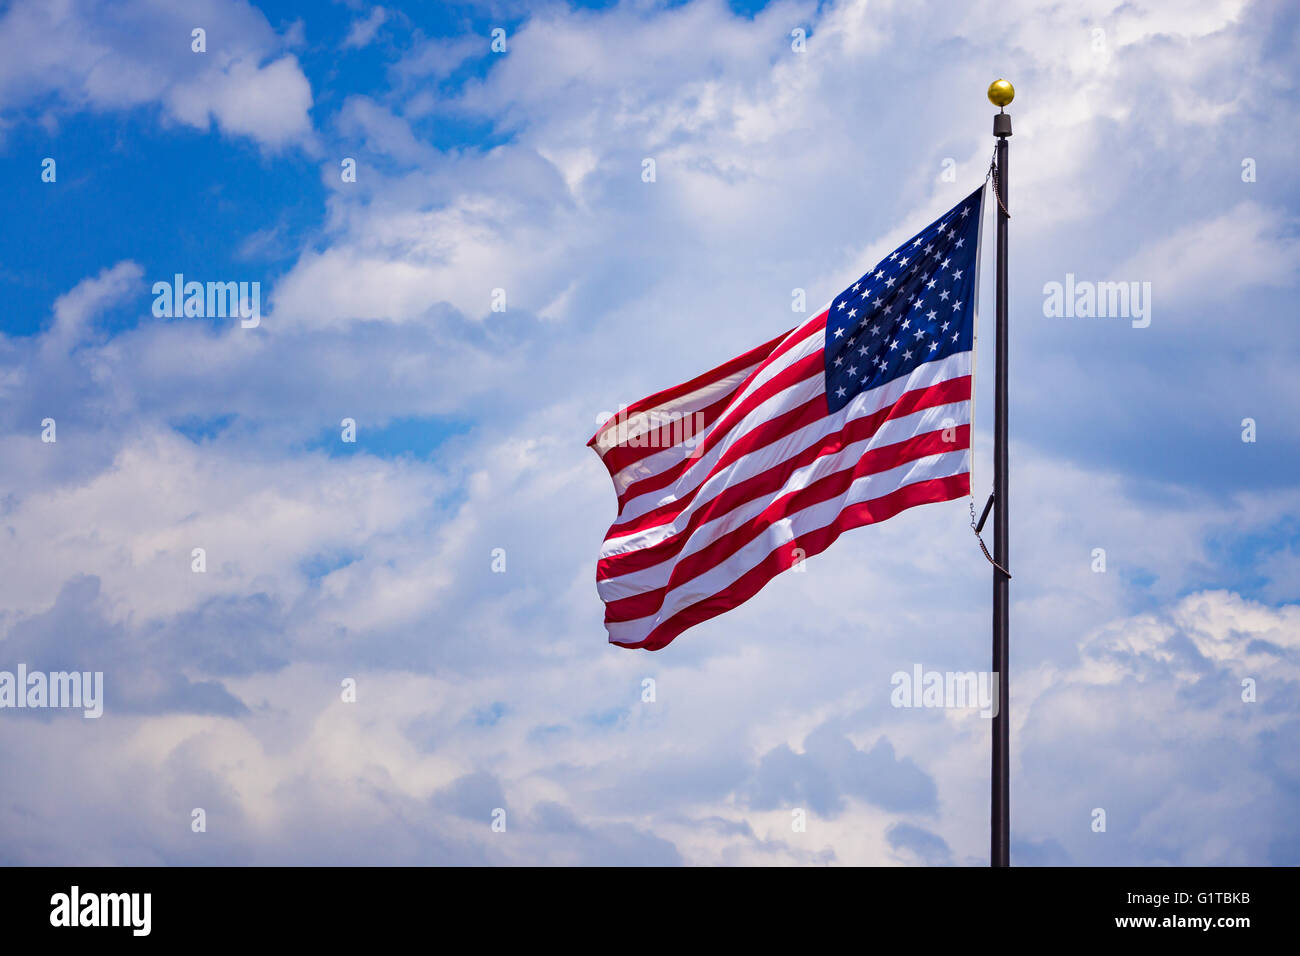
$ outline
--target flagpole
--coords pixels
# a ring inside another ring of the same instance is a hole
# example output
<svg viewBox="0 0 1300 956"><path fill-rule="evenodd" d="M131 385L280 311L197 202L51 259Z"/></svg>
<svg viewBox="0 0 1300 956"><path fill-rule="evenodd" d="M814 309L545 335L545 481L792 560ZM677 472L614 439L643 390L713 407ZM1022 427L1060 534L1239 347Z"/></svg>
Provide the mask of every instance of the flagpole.
<svg viewBox="0 0 1300 956"><path fill-rule="evenodd" d="M994 115L993 133L997 140L996 151L995 197L997 208L996 267L995 408L993 493L994 497L994 535L992 671L997 676L998 704L993 721L991 771L991 867L1010 866L1009 681L1009 575L1001 569L1009 569L1008 528L1008 198L1008 138L1012 135L1010 115L1003 109L1014 99L1014 88L1005 80L997 80L989 87L988 98L1000 111Z"/></svg>

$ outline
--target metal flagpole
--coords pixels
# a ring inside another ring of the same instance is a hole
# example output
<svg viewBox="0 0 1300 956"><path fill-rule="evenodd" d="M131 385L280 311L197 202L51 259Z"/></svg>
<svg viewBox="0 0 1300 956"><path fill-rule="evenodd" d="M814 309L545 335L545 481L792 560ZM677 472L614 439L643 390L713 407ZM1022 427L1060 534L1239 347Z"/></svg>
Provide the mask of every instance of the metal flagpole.
<svg viewBox="0 0 1300 956"><path fill-rule="evenodd" d="M997 679L998 703L993 722L991 771L991 867L1010 866L1009 683L1009 575L1002 569L1009 569L1008 528L1008 214L1008 138L1012 135L1010 115L1003 109L1014 99L1014 88L1007 80L997 80L989 87L988 98L1000 111L994 115L993 133L997 140L994 185L998 208L996 248L996 360L993 500L995 509L994 518L993 623L992 670Z"/></svg>

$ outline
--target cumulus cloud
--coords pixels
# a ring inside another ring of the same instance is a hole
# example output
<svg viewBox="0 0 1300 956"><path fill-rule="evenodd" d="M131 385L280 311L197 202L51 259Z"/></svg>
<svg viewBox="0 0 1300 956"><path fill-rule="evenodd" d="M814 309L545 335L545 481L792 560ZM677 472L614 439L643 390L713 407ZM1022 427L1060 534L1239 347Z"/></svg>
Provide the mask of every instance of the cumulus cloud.
<svg viewBox="0 0 1300 956"><path fill-rule="evenodd" d="M788 746L782 745L763 755L756 772L751 803L758 809L807 804L821 816L835 817L844 809L844 795L848 793L892 811L924 812L935 808L936 789L933 781L910 760L898 760L888 739L882 738L866 751L859 750L849 739L829 728L823 727L814 732L804 743L803 753L795 754Z"/></svg>
<svg viewBox="0 0 1300 956"><path fill-rule="evenodd" d="M1237 408L1284 408L1289 379L1272 365L1297 334L1266 296L1293 291L1288 187L1243 193L1238 141L1286 154L1295 141L1293 105L1255 112L1283 69L1266 35L1287 25L1222 2L1182 16L1178 5L969 6L942 24L906 5L779 3L741 19L719 1L577 12L548 6L511 35L510 52L457 82L486 44L476 36L418 39L377 87L345 92L321 127L359 158L358 182L342 185L332 162L321 229L265 239L297 244L257 331L142 315L107 335L100 316L129 308L142 271L130 260L97 271L56 299L41 336L0 338L0 444L8 475L0 531L23 560L0 580L0 659L104 660L109 704L99 725L64 714L0 725L0 762L24 769L0 783L0 861L59 863L984 863L987 846L987 722L974 713L891 708L890 674L914 666L965 671L986 667L988 574L959 503L920 509L850 536L749 603L653 656L604 647L591 563L614 504L586 441L600 413L691 375L795 324L790 291L803 288L814 308L897 234L971 188L987 164L987 116L977 108L993 62L1018 81L1012 186L1016 295L1013 677L1017 863L1294 862L1296 615L1289 522L1300 506L1289 472L1260 465L1296 452L1283 422L1257 450L1239 442ZM249 137L271 149L311 140L312 82L259 12L242 4L210 5L206 61L162 14L144 32L165 55L144 56L115 11L16 3L0 24L0 99L11 109L121 109L158 102L167 121ZM1038 317L1037 289L1066 272L1108 279L1116 268L1188 288L1146 332L1054 325ZM1214 309L1216 255L1241 266L1225 281L1274 345L1228 373L1197 331ZM1225 63L1252 65L1223 121L1239 139L1224 141L1202 121ZM438 123L486 123L492 146L439 144ZM433 451L393 453L377 437L410 420ZM978 431L976 489L987 488L988 434ZM807 54L789 49L792 24L812 27ZM210 832L189 840L192 808L208 809ZM58 417L59 442L42 443L33 423ZM343 416L360 423L355 448L338 440ZM65 765L88 768L81 788L66 787ZM1107 833L1090 829L1095 807L1107 809ZM979 410L992 378L981 365Z"/></svg>
<svg viewBox="0 0 1300 956"><path fill-rule="evenodd" d="M158 103L169 120L206 131L214 123L226 135L250 138L272 151L311 140L311 88L294 54L280 54L284 45L258 9L246 3L207 0L181 8L144 2L106 3L79 0L65 3L20 2L10 5L0 22L0 103L8 113L43 108L52 117L74 110L116 111ZM204 52L195 51L194 29L204 30Z"/></svg>
<svg viewBox="0 0 1300 956"><path fill-rule="evenodd" d="M1222 590L1190 594L1166 610L1114 621L1093 631L1082 644L1079 664L1046 677L1042 691L1022 714L1019 779L1031 792L1051 778L1060 800L1034 803L1024 816L1030 831L1051 829L1076 863L1116 862L1191 865L1253 865L1288 863L1298 835L1285 796L1297 779L1291 759L1278 744L1297 727L1292 704L1300 687L1300 606L1269 607ZM1106 831L1092 830L1093 812L1105 810ZM1067 752L1051 742L1067 733L1076 742ZM1061 785L1072 774L1073 785Z"/></svg>
<svg viewBox="0 0 1300 956"><path fill-rule="evenodd" d="M260 65L255 60L233 59L213 75L206 75L190 83L176 86L166 94L166 102L172 114L180 121L205 130L212 119L226 134L247 136L271 148L279 148L305 138L311 129L308 112L312 104L311 88L295 57L290 54Z"/></svg>

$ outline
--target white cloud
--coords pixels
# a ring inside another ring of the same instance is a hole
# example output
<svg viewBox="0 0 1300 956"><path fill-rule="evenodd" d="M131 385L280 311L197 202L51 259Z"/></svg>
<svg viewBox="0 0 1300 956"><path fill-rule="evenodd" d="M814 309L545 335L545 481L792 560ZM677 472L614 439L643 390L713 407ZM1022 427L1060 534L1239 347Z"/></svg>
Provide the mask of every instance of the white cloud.
<svg viewBox="0 0 1300 956"><path fill-rule="evenodd" d="M1130 260L1115 270L1115 277L1152 282L1163 306L1205 301L1229 301L1244 290L1260 286L1279 288L1293 286L1300 268L1300 241L1294 224L1282 210L1246 200L1217 216L1189 224L1167 237L1148 244Z"/></svg>
<svg viewBox="0 0 1300 956"><path fill-rule="evenodd" d="M383 6L374 6L366 17L353 20L343 44L344 49L364 47L372 41L380 28L387 21L387 12Z"/></svg>
<svg viewBox="0 0 1300 956"><path fill-rule="evenodd" d="M214 121L228 135L249 137L272 150L311 140L311 89L295 56L277 54L288 42L277 37L260 11L246 3L202 0L183 9L136 0L111 4L21 1L10 6L0 21L0 104L13 111L54 98L54 113L86 109L111 112L160 102L168 119L205 130ZM191 31L197 27L206 30L206 52L192 51Z"/></svg>
<svg viewBox="0 0 1300 956"><path fill-rule="evenodd" d="M256 333L149 319L103 343L86 334L98 309L119 300L135 273L123 262L58 299L53 330L36 342L0 338L9 482L0 528L24 561L0 582L6 641L35 642L39 624L144 664L129 713L108 701L110 734L90 739L67 721L0 725L0 763L25 769L0 785L0 858L28 862L530 862L847 863L984 862L988 723L973 714L889 708L890 674L912 665L969 671L987 665L989 571L966 525L966 502L920 509L851 535L747 604L650 656L605 647L591 565L614 501L586 441L598 412L694 374L791 325L790 288L823 301L883 240L975 186L988 156L984 85L1004 69L1020 86L1014 145L1015 268L1033 293L1061 260L1078 274L1156 249L1151 265L1192 284L1209 266L1217 229L1264 259L1238 288L1288 282L1285 217L1225 186L1206 188L1190 229L1184 201L1205 131L1158 96L1172 78L1197 97L1223 60L1258 60L1259 42L1228 3L1180 21L1177 6L1096 3L1066 9L980 4L942 24L908 4L777 5L745 21L719 3L575 13L555 7L525 24L483 81L412 103L413 76L447 77L482 40L434 45L396 70L400 90L349 97L336 117L339 134L360 145L361 177L344 188L330 165L328 220L272 291L273 310ZM1297 608L1258 605L1234 593L1223 545L1270 535L1300 508L1293 490L1198 488L1076 437L1057 450L1026 414L1015 421L1013 682L1019 854L1088 863L1294 861L1293 763L1276 742L1293 738ZM1149 388L1157 424L1189 419L1186 389L1164 389L1170 372L1125 341L1143 376L1115 374L1115 348L1034 323L1035 295L1017 305L1017 393L1051 422L1079 407L1102 429L1132 420ZM172 118L277 142L274 132L312 102L266 27L259 55L222 61L212 97L154 74L146 61L107 77L50 64L60 96L105 108L188 89ZM806 835L791 833L789 807L753 796L765 756L797 768L891 758L934 784L934 802L885 796L849 773L834 778ZM364 436L394 418L456 416L472 426L422 457L333 456L303 445L333 438L341 416L357 416ZM435 149L419 131L444 115L492 121L508 141L492 150ZM31 425L53 396L79 410L55 447L40 444ZM178 677L229 696L185 711L186 694L145 693ZM191 807L216 808L226 822L199 845L184 839ZM211 438L182 439L167 422L235 416ZM24 66L0 73L0 96L26 102L34 81ZM74 791L46 753L95 771ZM487 824L497 800L510 809L509 839L495 840ZM814 25L807 55L788 50L792 23ZM89 53L93 39L64 24L52 34ZM1108 807L1111 833L1091 834L1088 812ZM1240 702L1240 678L1258 675L1260 702ZM1092 56L1091 23L1108 29L1107 56ZM1115 149L1142 132L1169 150ZM256 94L280 83L298 96L274 105ZM208 549L208 575L189 571L191 547ZM338 700L342 677L359 679L358 704ZM959 183L936 181L945 156L958 160ZM488 312L494 287L507 289L508 312ZM658 159L658 182L640 181L644 157ZM1108 549L1108 573L1090 569L1096 546ZM658 682L654 706L639 699L646 676ZM496 547L507 550L507 573L490 571ZM1249 381L1262 367L1255 357L1232 380ZM43 22L24 5L8 24Z"/></svg>
<svg viewBox="0 0 1300 956"><path fill-rule="evenodd" d="M1254 865L1288 861L1299 833L1283 806L1295 775L1281 741L1294 733L1296 714L1288 704L1300 683L1300 606L1267 607L1222 590L1190 594L1167 610L1115 621L1092 632L1082 645L1079 665L1050 673L1032 699L1023 702L1017 777L1026 791L1040 793L1046 785L1056 796L1022 803L1021 823L1027 836L1052 833L1078 863L1116 862L1191 865ZM1106 832L1091 829L1093 808L1107 810ZM1254 682L1255 700L1247 701L1246 680Z"/></svg>
<svg viewBox="0 0 1300 956"><path fill-rule="evenodd" d="M310 86L294 55L287 55L260 66L246 59L234 59L216 73L209 73L192 82L173 86L164 96L175 118L198 128L207 128L210 116L227 135L247 136L273 149L304 140L312 132L308 110L313 105Z"/></svg>
<svg viewBox="0 0 1300 956"><path fill-rule="evenodd" d="M53 307L54 321L49 334L43 340L44 349L51 352L70 352L86 338L91 320L105 309L140 293L143 280L143 268L131 261L122 261L91 279L84 280L71 290L56 299Z"/></svg>

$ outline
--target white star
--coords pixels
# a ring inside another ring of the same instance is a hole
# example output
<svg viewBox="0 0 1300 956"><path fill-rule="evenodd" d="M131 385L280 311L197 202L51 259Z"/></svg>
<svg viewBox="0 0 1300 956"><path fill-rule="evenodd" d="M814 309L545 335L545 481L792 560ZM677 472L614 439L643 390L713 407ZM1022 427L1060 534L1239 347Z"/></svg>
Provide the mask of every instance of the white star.
<svg viewBox="0 0 1300 956"><path fill-rule="evenodd" d="M919 236L914 242L912 246L917 247L921 245L922 239Z"/></svg>
<svg viewBox="0 0 1300 956"><path fill-rule="evenodd" d="M868 349L865 345L860 347L859 347L858 351L860 355L864 356L868 353Z"/></svg>
<svg viewBox="0 0 1300 956"><path fill-rule="evenodd" d="M960 280L962 274L962 270L958 270L954 273L953 278L955 280Z"/></svg>
<svg viewBox="0 0 1300 956"><path fill-rule="evenodd" d="M912 354L910 350L904 352L904 359L909 361L912 357Z"/></svg>
<svg viewBox="0 0 1300 956"><path fill-rule="evenodd" d="M845 397L847 391L841 386L837 391L837 396L841 398Z"/></svg>
<svg viewBox="0 0 1300 956"><path fill-rule="evenodd" d="M892 340L889 345L891 351L897 349L897 340Z"/></svg>
<svg viewBox="0 0 1300 956"><path fill-rule="evenodd" d="M960 309L962 305L962 301L958 300L954 302L952 307L955 311Z"/></svg>
<svg viewBox="0 0 1300 956"><path fill-rule="evenodd" d="M859 282L852 287L852 291L857 291L860 287L861 283Z"/></svg>
<svg viewBox="0 0 1300 956"><path fill-rule="evenodd" d="M845 329L841 328L837 328L834 334L836 338L840 337L845 333Z"/></svg>
<svg viewBox="0 0 1300 956"><path fill-rule="evenodd" d="M884 312L888 314L892 313L893 305L892 303L885 305Z"/></svg>
<svg viewBox="0 0 1300 956"><path fill-rule="evenodd" d="M963 218L967 216L969 212L969 207L964 207L961 213L961 215Z"/></svg>
<svg viewBox="0 0 1300 956"><path fill-rule="evenodd" d="M932 244L927 244L924 248L924 254L930 254L933 248Z"/></svg>
<svg viewBox="0 0 1300 956"><path fill-rule="evenodd" d="M914 334L914 338L919 338L923 337L926 333L924 329L918 329Z"/></svg>
<svg viewBox="0 0 1300 956"><path fill-rule="evenodd" d="M901 266L906 266L910 260L905 257L900 260L899 265Z"/></svg>
<svg viewBox="0 0 1300 956"><path fill-rule="evenodd" d="M841 365L843 360L842 356L837 356L834 360L833 364L837 367Z"/></svg>
<svg viewBox="0 0 1300 956"><path fill-rule="evenodd" d="M946 301L949 296L948 290L941 290L940 295L941 300Z"/></svg>
<svg viewBox="0 0 1300 956"><path fill-rule="evenodd" d="M906 329L910 327L910 319L906 319L902 324L901 328Z"/></svg>
<svg viewBox="0 0 1300 956"><path fill-rule="evenodd" d="M890 260L892 261L898 258L898 252L894 252L890 254L889 259Z"/></svg>
<svg viewBox="0 0 1300 956"><path fill-rule="evenodd" d="M954 247L960 249L964 243L964 238L960 238L962 239L958 239Z"/></svg>
<svg viewBox="0 0 1300 956"><path fill-rule="evenodd" d="M923 304L922 300L918 298L914 305L914 310L919 310L923 308Z"/></svg>
<svg viewBox="0 0 1300 956"><path fill-rule="evenodd" d="M933 351L937 350L939 344L937 341L930 343L929 347L929 351L933 352Z"/></svg>
<svg viewBox="0 0 1300 956"><path fill-rule="evenodd" d="M945 258L941 264L941 268L947 268L949 264L950 260L949 258Z"/></svg>
<svg viewBox="0 0 1300 956"><path fill-rule="evenodd" d="M954 333L954 334L951 339L954 342L956 342L958 338L958 333Z"/></svg>
<svg viewBox="0 0 1300 956"><path fill-rule="evenodd" d="M855 317L857 313L857 309L850 309L847 315L851 318Z"/></svg>
<svg viewBox="0 0 1300 956"><path fill-rule="evenodd" d="M895 283L896 279L892 278L887 279L886 282L887 287L892 288Z"/></svg>
<svg viewBox="0 0 1300 956"><path fill-rule="evenodd" d="M928 311L925 316L932 321L937 317L937 313L933 310Z"/></svg>
<svg viewBox="0 0 1300 956"><path fill-rule="evenodd" d="M941 331L946 332L946 331L950 324L950 322L946 321L941 325Z"/></svg>
<svg viewBox="0 0 1300 956"><path fill-rule="evenodd" d="M856 366L850 366L847 373L851 376L856 376L857 370Z"/></svg>
<svg viewBox="0 0 1300 956"><path fill-rule="evenodd" d="M878 308L883 304L883 300L879 297L878 297L873 300L873 305Z"/></svg>
<svg viewBox="0 0 1300 956"><path fill-rule="evenodd" d="M927 289L932 289L936 284L936 280L930 279L926 284Z"/></svg>
<svg viewBox="0 0 1300 956"><path fill-rule="evenodd" d="M864 299L871 297L871 289L867 289L862 292L860 297Z"/></svg>
<svg viewBox="0 0 1300 956"><path fill-rule="evenodd" d="M846 308L847 302L842 300L838 305L838 310L842 310Z"/></svg>
<svg viewBox="0 0 1300 956"><path fill-rule="evenodd" d="M884 271L882 270L878 270L875 277L879 279L884 277Z"/></svg>

